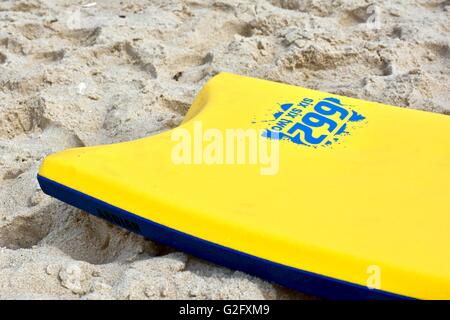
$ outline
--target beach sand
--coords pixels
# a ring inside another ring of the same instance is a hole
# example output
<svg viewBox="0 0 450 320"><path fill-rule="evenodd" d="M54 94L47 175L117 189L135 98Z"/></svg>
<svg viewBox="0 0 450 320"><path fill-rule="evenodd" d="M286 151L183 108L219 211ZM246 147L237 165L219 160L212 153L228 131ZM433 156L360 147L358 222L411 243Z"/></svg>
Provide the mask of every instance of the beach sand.
<svg viewBox="0 0 450 320"><path fill-rule="evenodd" d="M404 107L450 114L450 1L438 0L359 1L353 0L176 1L166 0L144 1L0 1L0 299L103 299L164 299L168 298L217 299L301 299L309 297L242 273L217 266L142 238L42 194L36 180L37 169L45 155L68 148L126 141L155 134L176 127L183 118L195 96L208 79L222 70Z"/></svg>

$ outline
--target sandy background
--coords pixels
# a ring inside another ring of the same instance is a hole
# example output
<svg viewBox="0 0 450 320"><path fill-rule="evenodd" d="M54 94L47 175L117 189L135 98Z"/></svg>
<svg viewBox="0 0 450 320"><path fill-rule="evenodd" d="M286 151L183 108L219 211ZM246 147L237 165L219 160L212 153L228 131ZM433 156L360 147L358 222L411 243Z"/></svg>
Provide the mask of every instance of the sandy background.
<svg viewBox="0 0 450 320"><path fill-rule="evenodd" d="M450 1L439 0L355 1L350 0L178 1L97 1L95 5L79 1L0 1L0 298L106 298L117 299L140 298L305 298L299 294L242 273L222 268L143 239L44 195L40 190L35 178L39 164L46 154L71 147L125 141L157 133L174 127L181 121L196 93L211 76L222 70L274 80L385 103L450 114Z"/></svg>

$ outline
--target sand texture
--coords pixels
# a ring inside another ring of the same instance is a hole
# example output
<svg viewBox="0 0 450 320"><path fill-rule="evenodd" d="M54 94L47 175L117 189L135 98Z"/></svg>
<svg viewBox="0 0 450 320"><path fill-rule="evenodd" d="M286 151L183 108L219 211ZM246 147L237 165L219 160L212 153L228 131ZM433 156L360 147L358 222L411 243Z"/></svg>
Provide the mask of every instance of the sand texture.
<svg viewBox="0 0 450 320"><path fill-rule="evenodd" d="M180 123L198 91L208 79L220 71L227 71L404 107L450 114L450 0L426 0L367 1L361 0L307 0L215 1L211 0L97 1L10 1L0 0L0 299L28 298L88 299L243 298L279 299L308 297L248 275L211 264L137 236L44 195L37 184L36 173L43 158L48 154L67 148L125 141L147 136L175 127Z"/></svg>

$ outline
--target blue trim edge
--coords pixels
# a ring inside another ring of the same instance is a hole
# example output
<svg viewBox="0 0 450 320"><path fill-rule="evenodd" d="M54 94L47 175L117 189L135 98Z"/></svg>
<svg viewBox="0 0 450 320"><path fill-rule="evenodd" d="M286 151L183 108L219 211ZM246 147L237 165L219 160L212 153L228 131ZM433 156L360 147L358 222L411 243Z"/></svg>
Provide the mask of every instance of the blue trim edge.
<svg viewBox="0 0 450 320"><path fill-rule="evenodd" d="M114 206L42 176L38 175L37 178L42 189L45 193L80 209L126 228L145 237L201 258L229 268L239 270L305 293L328 299L346 300L393 299L412 299L412 298L380 290L371 289L367 287L295 268L277 263L228 248L176 230L149 220Z"/></svg>

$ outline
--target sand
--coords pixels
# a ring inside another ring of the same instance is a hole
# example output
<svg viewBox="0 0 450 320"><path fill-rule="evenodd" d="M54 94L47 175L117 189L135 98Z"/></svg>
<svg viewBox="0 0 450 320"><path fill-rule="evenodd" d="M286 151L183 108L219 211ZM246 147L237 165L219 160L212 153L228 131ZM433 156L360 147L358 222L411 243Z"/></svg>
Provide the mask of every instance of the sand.
<svg viewBox="0 0 450 320"><path fill-rule="evenodd" d="M44 195L37 184L36 175L40 163L47 154L68 148L125 141L156 134L179 124L202 85L219 71L227 71L404 107L450 114L450 1L438 0L357 1L353 0L176 1L166 0L144 1L40 1L0 1L0 299L165 299L169 298L218 299L300 299L309 297L242 273L220 267L137 236Z"/></svg>

